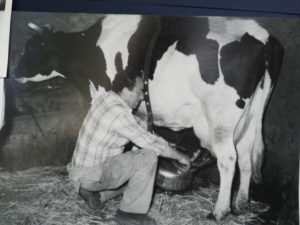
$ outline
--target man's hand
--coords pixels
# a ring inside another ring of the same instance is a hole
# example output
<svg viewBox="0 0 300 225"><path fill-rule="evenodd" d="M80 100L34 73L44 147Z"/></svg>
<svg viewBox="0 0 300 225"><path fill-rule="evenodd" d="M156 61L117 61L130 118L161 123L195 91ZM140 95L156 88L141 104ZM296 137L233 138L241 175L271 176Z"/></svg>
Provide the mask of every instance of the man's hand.
<svg viewBox="0 0 300 225"><path fill-rule="evenodd" d="M190 169L191 165L191 161L189 156L185 154L181 154L180 160L179 158L178 160L180 163L185 165L186 167L183 169L186 171Z"/></svg>
<svg viewBox="0 0 300 225"><path fill-rule="evenodd" d="M182 167L182 171L184 172L190 169L191 165L191 161L189 156L176 149L177 147L176 145L172 143L168 143L168 144L166 147L162 148L162 150L160 154L163 158L164 157L176 160L183 165Z"/></svg>

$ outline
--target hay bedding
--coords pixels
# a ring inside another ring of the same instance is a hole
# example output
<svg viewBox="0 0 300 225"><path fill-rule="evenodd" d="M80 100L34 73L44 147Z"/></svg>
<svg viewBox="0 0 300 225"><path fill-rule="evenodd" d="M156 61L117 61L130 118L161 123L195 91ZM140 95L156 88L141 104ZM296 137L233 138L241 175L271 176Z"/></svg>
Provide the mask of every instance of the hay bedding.
<svg viewBox="0 0 300 225"><path fill-rule="evenodd" d="M84 202L75 192L68 180L66 171L64 167L42 167L13 173L5 172L0 169L0 225L35 225L39 224L44 225L61 225L65 224L80 225L96 225L100 224L111 225L115 225L113 218L119 203L120 197L109 201L105 203L105 208L100 212L95 212L89 208ZM258 213L268 209L267 206L256 202L251 202L252 211L242 216L236 216L230 215L223 221L219 223L213 221L209 221L205 218L210 212L217 197L218 187L211 185L206 188L198 188L179 194L170 193L156 190L150 211L150 215L154 217L160 225L193 225L228 224L232 225L249 224L259 224L263 223L257 216ZM257 212L252 212L254 208Z"/></svg>

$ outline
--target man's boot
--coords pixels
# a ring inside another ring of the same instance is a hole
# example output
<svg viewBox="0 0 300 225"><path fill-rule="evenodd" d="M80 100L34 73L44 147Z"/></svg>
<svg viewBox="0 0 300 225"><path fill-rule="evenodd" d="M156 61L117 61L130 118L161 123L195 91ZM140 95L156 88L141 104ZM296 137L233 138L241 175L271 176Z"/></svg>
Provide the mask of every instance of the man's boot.
<svg viewBox="0 0 300 225"><path fill-rule="evenodd" d="M81 188L79 190L79 195L83 198L90 208L94 209L95 210L100 210L104 208L104 204L100 202L100 193L98 192L89 191L85 189Z"/></svg>
<svg viewBox="0 0 300 225"><path fill-rule="evenodd" d="M125 212L121 210L118 209L118 210L115 217L115 222L119 225L155 225L157 224L155 220L146 214L131 213Z"/></svg>

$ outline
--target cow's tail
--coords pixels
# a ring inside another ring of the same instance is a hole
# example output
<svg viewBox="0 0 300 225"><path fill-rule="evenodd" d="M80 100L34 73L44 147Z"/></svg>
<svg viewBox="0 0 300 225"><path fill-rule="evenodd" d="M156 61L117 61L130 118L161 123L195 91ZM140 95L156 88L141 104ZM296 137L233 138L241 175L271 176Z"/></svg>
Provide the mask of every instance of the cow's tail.
<svg viewBox="0 0 300 225"><path fill-rule="evenodd" d="M262 178L261 169L263 164L264 154L264 148L263 133L262 135L263 129L262 127L263 121L264 110L268 101L270 94L272 91L271 83L271 79L267 69L263 78L260 82L257 88L262 90L257 91L257 94L254 99L253 103L255 106L252 110L253 116L255 123L254 127L255 127L253 144L251 154L251 158L252 178L255 183L262 183Z"/></svg>
<svg viewBox="0 0 300 225"><path fill-rule="evenodd" d="M262 127L264 112L266 108L271 95L279 75L282 62L283 56L284 51L282 46L274 37L270 36L266 45L265 57L266 63L266 69L264 77L261 81L260 85L263 91L259 99L260 103L260 108L257 112L261 115L257 117L256 135L255 136L254 143L251 156L252 170L252 178L256 183L260 183L262 180L261 170L263 162L263 156L264 144L262 136Z"/></svg>

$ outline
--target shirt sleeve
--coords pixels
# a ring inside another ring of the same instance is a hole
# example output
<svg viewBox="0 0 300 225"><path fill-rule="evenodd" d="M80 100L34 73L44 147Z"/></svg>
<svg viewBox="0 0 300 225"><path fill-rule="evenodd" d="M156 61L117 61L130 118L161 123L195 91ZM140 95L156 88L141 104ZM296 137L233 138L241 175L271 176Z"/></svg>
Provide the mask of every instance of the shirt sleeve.
<svg viewBox="0 0 300 225"><path fill-rule="evenodd" d="M137 121L137 123L145 129L147 130L147 121L145 120L143 120L139 117L135 115L133 115L135 120Z"/></svg>
<svg viewBox="0 0 300 225"><path fill-rule="evenodd" d="M150 149L154 150L157 154L158 155L166 148L168 147L168 143L162 138L152 134L149 132L137 122L133 114L127 111L123 111L114 122L113 125L114 130L122 136L126 137L127 138L135 144L141 148Z"/></svg>

